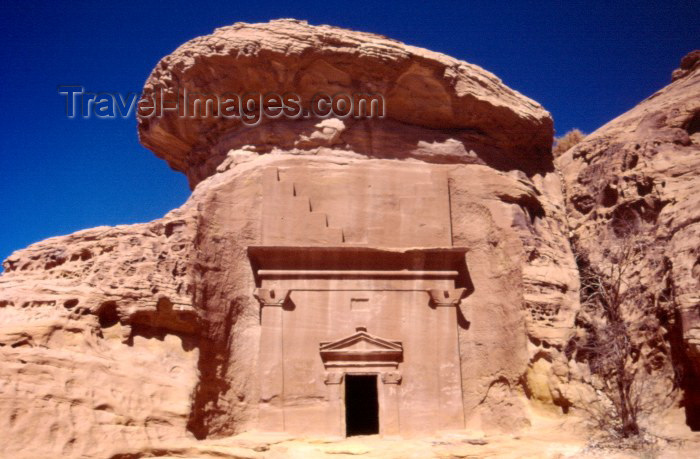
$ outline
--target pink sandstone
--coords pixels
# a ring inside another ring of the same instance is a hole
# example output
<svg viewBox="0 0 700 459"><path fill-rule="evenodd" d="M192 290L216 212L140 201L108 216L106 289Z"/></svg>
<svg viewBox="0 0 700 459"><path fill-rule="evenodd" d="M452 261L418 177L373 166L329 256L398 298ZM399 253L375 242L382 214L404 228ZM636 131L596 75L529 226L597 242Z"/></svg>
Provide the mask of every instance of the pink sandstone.
<svg viewBox="0 0 700 459"><path fill-rule="evenodd" d="M384 120L268 120L253 130L231 122L184 121L174 116L139 120L140 141L188 178L194 191L186 204L151 223L88 230L39 242L8 257L0 281L0 440L11 457L63 456L128 457L162 456L209 457L224 452L207 441L257 430L288 435L345 437L350 386L369 375L376 392L379 435L409 438L449 431L521 432L536 422L538 409L560 420L579 402L574 389L588 385L584 369L567 358L565 348L575 335L580 283L568 236L589 226L574 204L586 191L573 182L590 150L579 146L559 160L567 195L551 157L552 118L540 105L516 92L480 67L379 36L281 19L265 24L235 24L184 44L158 64L145 84L145 93L182 88L206 92L287 90L301 93L320 90L373 90L387 94L388 117ZM689 167L674 175L668 162L652 183L667 179L667 192L686 195L664 222L677 233L693 230L693 207ZM697 72L683 78L646 104L658 107L688 103L675 116L679 123L698 105L681 92L697 80ZM693 304L689 236L668 243L683 269L676 275L689 286L688 307ZM677 130L660 132L660 141L673 150L698 148L696 140ZM613 123L585 141L599 147L619 133ZM238 443L223 457L262 457ZM630 137L659 129L669 118L650 118L648 131L623 135ZM686 340L693 347L693 325L689 325Z"/></svg>

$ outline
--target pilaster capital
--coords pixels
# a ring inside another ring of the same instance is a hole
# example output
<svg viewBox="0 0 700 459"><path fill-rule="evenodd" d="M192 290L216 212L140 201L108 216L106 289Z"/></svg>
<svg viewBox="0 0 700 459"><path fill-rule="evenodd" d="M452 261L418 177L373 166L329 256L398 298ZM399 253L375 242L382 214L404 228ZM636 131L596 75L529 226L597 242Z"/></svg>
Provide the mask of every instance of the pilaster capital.
<svg viewBox="0 0 700 459"><path fill-rule="evenodd" d="M401 380L402 380L402 376L400 372L394 371L396 372L390 372L382 373L381 378L383 383L386 384L400 384Z"/></svg>
<svg viewBox="0 0 700 459"><path fill-rule="evenodd" d="M253 294L260 303L261 307L282 307L289 297L290 289L281 289L275 288L271 289L263 288L256 288Z"/></svg>
<svg viewBox="0 0 700 459"><path fill-rule="evenodd" d="M450 307L457 306L465 295L467 289L463 288L457 288L455 289L429 289L427 291L430 296L431 302L437 307Z"/></svg>
<svg viewBox="0 0 700 459"><path fill-rule="evenodd" d="M342 372L327 372L325 376L325 381L324 381L326 385L341 384L344 378L344 376Z"/></svg>

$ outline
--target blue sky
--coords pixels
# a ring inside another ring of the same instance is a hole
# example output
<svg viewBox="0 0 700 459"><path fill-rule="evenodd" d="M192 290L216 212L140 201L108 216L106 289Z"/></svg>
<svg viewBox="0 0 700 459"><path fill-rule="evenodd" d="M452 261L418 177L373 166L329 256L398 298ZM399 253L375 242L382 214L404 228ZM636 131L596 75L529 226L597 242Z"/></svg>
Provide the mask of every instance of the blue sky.
<svg viewBox="0 0 700 459"><path fill-rule="evenodd" d="M190 194L185 178L138 144L135 119L66 119L64 98L57 93L58 84L80 84L90 91L122 92L139 91L157 61L187 40L238 21L260 22L283 17L303 18L314 24L330 24L379 34L455 56L494 72L508 85L543 104L552 113L559 135L576 126L589 133L670 82L670 74L685 53L700 46L700 7L694 1L636 2L505 2L335 1L155 2L144 0L136 2L30 2L6 1L0 8L0 24L2 31L0 83L2 97L0 151L0 259L38 240L95 226L151 221L183 203Z"/></svg>

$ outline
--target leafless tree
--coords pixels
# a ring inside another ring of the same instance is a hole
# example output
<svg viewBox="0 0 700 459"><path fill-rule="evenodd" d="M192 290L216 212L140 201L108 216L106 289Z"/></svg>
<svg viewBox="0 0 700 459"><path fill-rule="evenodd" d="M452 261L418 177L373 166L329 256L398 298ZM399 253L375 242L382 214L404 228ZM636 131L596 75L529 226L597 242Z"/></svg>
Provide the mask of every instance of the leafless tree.
<svg viewBox="0 0 700 459"><path fill-rule="evenodd" d="M648 253L651 243L640 234L631 229L618 236L613 233L597 243L598 258L594 262L581 244L573 243L579 266L581 285L581 313L578 318L579 325L586 330L585 337L572 344L576 349L577 358L587 361L591 372L598 380L599 394L603 399L596 408L588 407L599 427L624 438L639 436L640 432L639 419L647 389L648 376L641 361L641 344L639 338L648 324L646 320L649 298L643 286L634 281L641 261Z"/></svg>

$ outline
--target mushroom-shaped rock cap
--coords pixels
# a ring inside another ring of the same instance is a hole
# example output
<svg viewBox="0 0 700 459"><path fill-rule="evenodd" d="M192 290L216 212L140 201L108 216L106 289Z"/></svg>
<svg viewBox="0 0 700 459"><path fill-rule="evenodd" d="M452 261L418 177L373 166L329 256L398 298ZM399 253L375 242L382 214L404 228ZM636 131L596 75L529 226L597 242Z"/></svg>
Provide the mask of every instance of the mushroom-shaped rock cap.
<svg viewBox="0 0 700 459"><path fill-rule="evenodd" d="M315 94L380 94L384 101L385 118L328 120L320 127L327 135L313 135L313 129L319 129L320 119L263 118L259 127L250 127L239 119L210 116L183 117L180 109L151 112L149 117L140 110L138 128L141 143L169 163L172 168L187 173L192 186L214 172L229 150L244 147L262 153L274 150L300 150L331 146L369 156L390 157L417 157L438 162L465 162L478 158L499 168L526 168L522 166L507 166L516 157L549 161L552 137L552 118L539 104L504 85L496 76L478 67L442 54L407 45L381 36L326 26L312 26L303 21L285 19L259 24L238 23L215 30L213 34L190 40L160 61L146 82L142 97L154 101L183 101L184 92L210 95L292 93L300 96L302 106L307 109Z"/></svg>

